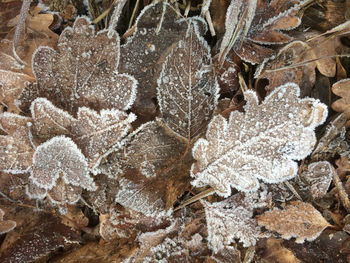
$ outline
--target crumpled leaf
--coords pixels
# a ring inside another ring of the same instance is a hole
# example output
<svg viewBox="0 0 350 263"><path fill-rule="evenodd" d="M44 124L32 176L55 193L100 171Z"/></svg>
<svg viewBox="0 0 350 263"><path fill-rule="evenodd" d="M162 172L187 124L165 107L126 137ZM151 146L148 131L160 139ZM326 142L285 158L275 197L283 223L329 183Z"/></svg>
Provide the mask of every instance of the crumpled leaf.
<svg viewBox="0 0 350 263"><path fill-rule="evenodd" d="M4 131L8 135L0 135L0 170L5 171L12 173L23 173L28 171L32 163L32 158L34 151L29 135L29 130L32 123L32 119L27 117L5 112L5 113L0 114L0 129Z"/></svg>
<svg viewBox="0 0 350 263"><path fill-rule="evenodd" d="M8 20L16 16L20 11L22 5L22 1L18 0L11 0L7 1L1 1L0 4L0 39L1 39L6 36L6 35L12 28L12 26L7 24Z"/></svg>
<svg viewBox="0 0 350 263"><path fill-rule="evenodd" d="M197 24L189 25L185 38L179 41L174 48L171 49L163 64L159 79L157 88L159 105L163 120L167 126L177 134L187 140L199 135L205 128L211 117L217 103L218 97L218 85L215 76L210 54L210 49L206 42L199 34Z"/></svg>
<svg viewBox="0 0 350 263"><path fill-rule="evenodd" d="M331 225L322 217L321 213L314 208L311 204L298 201L293 201L282 210L276 208L261 215L257 218L258 224L263 226L270 230L278 232L285 239L289 239L292 237L296 237L296 243L302 243L306 240L311 241L315 240L322 232L326 227Z"/></svg>
<svg viewBox="0 0 350 263"><path fill-rule="evenodd" d="M244 60L254 64L262 62L264 59L272 56L274 52L270 49L263 46L260 44L280 44L288 42L293 39L280 31L293 29L299 25L301 20L297 16L297 12L303 1L279 0L268 1L258 0L241 0L239 1L232 1L227 10L225 26L226 30L220 48L220 61L224 61L224 59L231 48Z"/></svg>
<svg viewBox="0 0 350 263"><path fill-rule="evenodd" d="M5 213L0 207L0 234L3 234L8 232L12 230L16 227L16 222L11 220L4 220L3 218L5 214Z"/></svg>
<svg viewBox="0 0 350 263"><path fill-rule="evenodd" d="M103 30L95 34L94 29L87 18L81 17L76 20L72 28L68 27L61 34L58 41L58 51L48 47L42 47L38 48L33 56L33 71L38 84L29 86L24 90L19 100L19 106L24 112L28 111L29 103L38 97L44 97L55 103L55 105L71 113L75 113L80 106L88 106L95 110L99 110L105 108L116 108L125 110L130 108L135 98L136 88L136 80L132 77L126 74L121 74L115 73L118 67L120 46L119 45L119 38L116 32L112 30Z"/></svg>
<svg viewBox="0 0 350 263"><path fill-rule="evenodd" d="M77 118L75 118L68 113L54 106L51 102L44 98L38 98L31 104L31 111L33 119L33 134L42 142L56 135L65 135L73 139L87 159L90 168L92 169L98 165L100 160L114 144L118 143L124 137L131 127L130 123L134 121L136 117L134 114L128 114L123 111L116 109L101 110L100 113L85 107L78 107Z"/></svg>
<svg viewBox="0 0 350 263"><path fill-rule="evenodd" d="M208 127L206 139L199 139L195 144L192 151L193 157L198 161L192 165L191 176L195 178L192 184L197 187L209 185L214 188L219 195L226 197L231 194L231 186L243 191L255 191L259 186L258 178L269 183L278 183L295 177L298 166L294 160L301 160L310 154L316 142L314 128L323 123L327 115L327 106L312 98L299 99L299 87L293 83L289 83L277 88L259 105L257 96L254 92L249 90L243 93L247 102L244 108L245 114L237 111L232 112L228 121L219 115L214 117Z"/></svg>
<svg viewBox="0 0 350 263"><path fill-rule="evenodd" d="M237 194L223 201L211 204L203 200L201 202L205 209L208 233L208 246L215 254L227 247L232 243L234 243L236 238L242 242L244 247L254 246L259 238L260 229L255 220L252 219L254 207L244 199L241 194Z"/></svg>
<svg viewBox="0 0 350 263"><path fill-rule="evenodd" d="M61 174L66 184L71 184L74 186L79 186L89 190L95 190L96 188L92 178L89 175L88 165L84 156L72 140L63 136L58 136L38 146L33 156L33 164L30 173L30 180L39 187L50 190L56 185L57 180Z"/></svg>
<svg viewBox="0 0 350 263"><path fill-rule="evenodd" d="M180 15L176 13L173 7L166 3L162 2L160 3L147 5L142 11L136 21L135 31L132 36L127 39L127 43L121 47L121 53L119 71L124 73L128 73L134 76L139 83L139 87L137 97L133 107L135 112L143 116L154 115L157 107L154 101L156 97L156 87L160 69L159 65L164 59L164 55L172 45L182 39L186 32L188 20L182 19ZM204 20L197 18L190 18L191 23L195 23L202 28L206 25Z"/></svg>
<svg viewBox="0 0 350 263"><path fill-rule="evenodd" d="M339 99L332 104L332 109L338 112L344 112L345 117L348 121L347 120L346 126L349 127L350 125L350 79L344 79L337 82L332 86L332 90L334 94L341 97L341 99Z"/></svg>
<svg viewBox="0 0 350 263"><path fill-rule="evenodd" d="M331 164L327 161L321 161L319 162L315 162L310 164L305 172L301 174L302 175L300 176L308 182L308 187L311 193L311 195L314 199L318 199L323 197L326 194L331 182L332 182L333 174L335 170Z"/></svg>

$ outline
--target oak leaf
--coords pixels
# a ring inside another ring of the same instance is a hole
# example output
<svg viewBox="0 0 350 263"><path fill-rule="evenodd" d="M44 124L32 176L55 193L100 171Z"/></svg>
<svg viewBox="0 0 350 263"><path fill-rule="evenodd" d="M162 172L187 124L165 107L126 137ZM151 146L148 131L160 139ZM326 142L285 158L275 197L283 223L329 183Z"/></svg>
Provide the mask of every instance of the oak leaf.
<svg viewBox="0 0 350 263"><path fill-rule="evenodd" d="M43 97L49 99L56 106L75 114L79 107L83 106L87 106L93 109L98 110L105 108L117 108L123 110L129 109L135 99L136 87L136 80L132 77L126 74L121 74L115 73L118 67L120 47L119 38L116 32L112 30L103 30L95 34L94 29L87 18L83 17L76 19L73 28L67 27L61 34L58 41L58 51L48 47L39 47L34 54L32 66L37 83L33 86L28 86L23 92L19 99L19 105L24 112L28 111L29 103L38 97ZM27 90L34 88L34 91Z"/></svg>
<svg viewBox="0 0 350 263"><path fill-rule="evenodd" d="M326 227L331 225L324 219L319 211L318 211L310 204L299 201L293 201L282 210L276 208L261 215L257 218L258 224L263 226L270 230L275 231L282 235L282 238L286 239L290 239L292 237L296 237L296 243L302 243L306 240L311 241L315 240L322 232Z"/></svg>
<svg viewBox="0 0 350 263"><path fill-rule="evenodd" d="M210 54L210 49L206 42L199 34L197 25L190 22L189 27L184 38L179 41L170 51L163 64L159 79L157 88L159 105L163 120L166 125L178 135L186 140L192 139L194 137L202 133L210 120L218 100L218 93L219 89L214 72Z"/></svg>
<svg viewBox="0 0 350 263"><path fill-rule="evenodd" d="M332 86L332 90L334 94L341 97L341 98L336 101L332 104L332 109L338 112L344 112L345 116L345 117L348 121L346 122L346 126L349 127L350 125L350 120L349 122L350 116L350 79L344 79L337 82Z"/></svg>
<svg viewBox="0 0 350 263"><path fill-rule="evenodd" d="M232 1L227 10L225 25L226 30L220 48L220 61L224 61L224 59L231 48L244 60L253 64L260 63L266 58L272 56L274 52L269 48L263 46L260 44L280 44L289 42L293 39L280 31L293 29L299 25L301 21L297 14L298 9L300 8L303 1L279 0L268 1L258 0L241 0L239 1Z"/></svg>
<svg viewBox="0 0 350 263"><path fill-rule="evenodd" d="M244 247L253 246L259 238L260 229L255 220L252 219L253 213L253 206L245 201L241 194L237 194L223 201L211 204L203 200L201 202L205 209L208 233L208 246L212 249L215 254L227 247L234 242L236 238L242 242Z"/></svg>
<svg viewBox="0 0 350 263"><path fill-rule="evenodd" d="M192 151L193 157L198 161L192 165L191 176L195 178L192 184L197 187L209 185L214 188L219 195L226 197L231 194L231 186L243 191L255 191L259 186L258 178L268 183L278 183L295 177L298 166L294 160L301 160L310 154L316 142L314 128L324 122L327 115L327 106L312 98L299 99L299 87L292 82L276 88L260 105L256 93L249 90L243 93L247 102L244 108L245 114L237 111L232 112L228 121L219 115L214 117L208 127L206 139L199 139L195 144Z"/></svg>

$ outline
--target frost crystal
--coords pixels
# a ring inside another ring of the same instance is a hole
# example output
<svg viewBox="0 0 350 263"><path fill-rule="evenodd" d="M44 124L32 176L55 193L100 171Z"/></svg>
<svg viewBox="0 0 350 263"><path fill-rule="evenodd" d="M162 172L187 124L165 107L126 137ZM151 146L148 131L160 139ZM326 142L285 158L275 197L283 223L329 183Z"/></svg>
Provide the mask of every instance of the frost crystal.
<svg viewBox="0 0 350 263"><path fill-rule="evenodd" d="M203 200L201 202L205 209L208 233L208 246L216 253L233 243L236 237L242 242L244 247L255 245L260 233L260 229L255 220L251 218L253 214L253 208L249 203L247 204L240 194L237 194L223 201L211 204Z"/></svg>
<svg viewBox="0 0 350 263"><path fill-rule="evenodd" d="M294 160L300 160L309 155L315 144L316 140L314 132L315 127L323 123L327 115L327 109L325 105L312 98L299 99L299 87L291 82L275 89L260 105L257 96L254 92L248 90L244 94L247 103L244 108L246 113L236 111L232 112L228 121L219 115L214 117L209 125L205 139L199 139L193 147L193 155L197 162L192 165L191 176L195 178L192 184L197 187L209 185L213 187L219 195L226 197L231 194L231 186L243 191L255 191L259 186L258 178L268 183L278 183L295 177L298 165Z"/></svg>
<svg viewBox="0 0 350 263"><path fill-rule="evenodd" d="M87 162L84 156L71 139L63 136L58 136L38 146L33 157L33 165L30 172L31 173L30 178L33 183L41 188L49 190L55 186L58 179L61 173L66 184L71 184L74 186L80 186L88 190L95 190L96 187L92 179L89 175L88 166Z"/></svg>
<svg viewBox="0 0 350 263"><path fill-rule="evenodd" d="M166 125L177 134L187 140L199 135L210 119L217 103L219 89L213 69L209 48L205 41L199 34L198 29L196 24L190 23L187 33L184 39L179 41L177 45L172 49L166 58L159 77L157 90L160 109L163 119Z"/></svg>
<svg viewBox="0 0 350 263"><path fill-rule="evenodd" d="M117 71L119 60L119 55L120 49L119 38L116 32L112 30L103 30L95 34L94 29L87 18L82 17L75 20L73 28L67 27L61 34L58 41L58 52L48 47L39 47L33 55L32 66L38 84L26 87L19 99L19 105L22 110L27 111L28 103L39 97L44 97L54 102L55 105L71 113L75 113L80 106L88 106L96 110L108 108L116 108L125 110L130 108L136 96L136 80L132 77L126 74L118 74Z"/></svg>

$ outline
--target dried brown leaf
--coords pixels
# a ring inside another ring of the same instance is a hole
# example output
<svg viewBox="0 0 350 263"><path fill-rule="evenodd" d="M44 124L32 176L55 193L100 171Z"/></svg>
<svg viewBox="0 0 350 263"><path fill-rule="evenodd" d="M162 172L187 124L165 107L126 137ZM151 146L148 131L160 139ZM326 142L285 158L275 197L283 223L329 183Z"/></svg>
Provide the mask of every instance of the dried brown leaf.
<svg viewBox="0 0 350 263"><path fill-rule="evenodd" d="M136 26L134 34L127 39L127 43L121 47L121 60L119 68L120 72L132 74L136 78L139 83L139 88L136 100L133 107L135 112L143 116L154 115L156 111L156 106L154 100L156 97L156 87L160 69L158 66L164 59L163 53L167 53L169 47L184 37L188 26L187 23L195 23L204 28L205 22L200 19L191 19L190 21L182 19L172 6L162 2L157 4L150 4L143 9L136 21Z"/></svg>
<svg viewBox="0 0 350 263"><path fill-rule="evenodd" d="M345 117L348 121L347 120L346 126L349 127L350 125L350 120L349 122L350 116L350 79L344 79L337 82L332 86L332 90L334 94L341 97L341 99L339 99L332 104L332 106L333 110L344 113Z"/></svg>
<svg viewBox="0 0 350 263"><path fill-rule="evenodd" d="M298 166L294 160L300 160L309 155L316 142L314 128L324 122L327 115L327 109L325 105L314 99L309 98L299 99L299 87L291 82L275 89L260 105L256 93L249 90L244 93L247 103L244 108L245 114L237 111L232 112L228 121L219 115L214 117L210 123L206 135L207 139L199 139L194 146L192 152L197 162L192 165L191 176L195 178L192 184L197 187L209 185L215 189L218 194L226 197L231 194L231 186L243 191L255 191L259 186L258 178L269 183L277 183L295 177Z"/></svg>
<svg viewBox="0 0 350 263"><path fill-rule="evenodd" d="M279 0L268 1L256 0L241 0L239 1L232 1L227 10L225 26L226 30L221 45L219 59L222 62L231 48L244 60L254 64L262 62L266 57L271 57L274 52L271 49L261 46L261 44L280 44L288 42L293 39L280 31L293 29L301 23L297 13L303 1Z"/></svg>
<svg viewBox="0 0 350 263"><path fill-rule="evenodd" d="M134 78L126 74L121 74L115 73L118 67L120 46L119 45L119 38L116 32L112 30L104 30L95 34L94 29L87 18L77 18L72 28L68 27L61 34L58 41L58 51L48 47L42 47L38 48L33 56L33 71L37 81L37 85L35 92L29 91L32 87L27 87L23 92L19 100L19 105L23 111L28 111L29 103L38 97L43 97L49 99L57 106L71 113L76 113L79 106L88 106L95 110L99 110L105 108L116 108L124 110L130 108L135 97L136 89L136 82Z"/></svg>
<svg viewBox="0 0 350 263"><path fill-rule="evenodd" d="M199 34L198 29L196 24L190 24L185 37L176 44L170 51L163 64L159 79L157 88L159 105L163 120L166 125L179 136L186 140L192 139L205 131L205 128L210 120L218 100L218 85L215 76L210 54L210 49L206 42Z"/></svg>
<svg viewBox="0 0 350 263"><path fill-rule="evenodd" d="M12 230L16 227L16 222L11 220L4 220L3 218L5 214L5 213L0 207L0 234L3 234L8 232Z"/></svg>
<svg viewBox="0 0 350 263"><path fill-rule="evenodd" d="M323 217L319 211L318 211L310 204L299 201L295 201L287 205L283 211L277 208L267 212L257 218L258 223L263 226L272 231L276 231L285 239L289 239L292 237L296 237L296 243L302 243L306 240L311 241L315 240L322 232L325 228L331 226Z"/></svg>

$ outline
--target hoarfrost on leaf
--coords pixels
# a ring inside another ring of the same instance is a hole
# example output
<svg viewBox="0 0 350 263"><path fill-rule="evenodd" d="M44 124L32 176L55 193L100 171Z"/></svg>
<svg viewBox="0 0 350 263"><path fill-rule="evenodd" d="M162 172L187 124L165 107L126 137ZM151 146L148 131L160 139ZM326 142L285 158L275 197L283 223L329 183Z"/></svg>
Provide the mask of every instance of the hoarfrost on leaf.
<svg viewBox="0 0 350 263"><path fill-rule="evenodd" d="M290 205L286 206L284 210L281 210L277 208L267 212L257 218L258 224L263 226L270 230L275 231L282 235L282 238L286 239L290 239L292 237L296 237L296 243L302 243L306 240L311 241L315 240L322 232L326 227L331 225L322 217L321 213L314 208L311 204L299 201L295 201L290 203Z"/></svg>
<svg viewBox="0 0 350 263"><path fill-rule="evenodd" d="M182 39L185 34L189 20L180 19L181 17L172 6L162 0L160 3L147 5L141 12L135 22L136 26L133 35L127 39L126 45L121 46L121 53L119 71L133 75L139 83L139 88L133 108L135 112L145 116L155 114L157 105L153 101L156 97L156 91L157 81L159 74L158 66L164 59L164 53L175 43ZM197 23L201 29L205 27L205 21L198 18L191 18L192 23Z"/></svg>
<svg viewBox="0 0 350 263"><path fill-rule="evenodd" d="M96 187L92 179L89 175L88 164L84 156L73 141L69 138L62 136L57 136L38 146L33 156L33 164L30 173L30 178L33 183L41 188L49 190L55 186L57 180L61 174L66 184L71 184L74 186L80 186L85 189L90 190L95 190Z"/></svg>
<svg viewBox="0 0 350 263"><path fill-rule="evenodd" d="M307 183L308 181L308 187L310 190L311 194L314 199L318 199L323 197L326 194L329 187L332 181L333 175L335 172L335 170L331 164L327 161L322 161L318 162L315 162L310 164L308 167L307 171L302 174L301 177L306 180Z"/></svg>
<svg viewBox="0 0 350 263"><path fill-rule="evenodd" d="M225 32L220 49L220 61L224 61L227 54L231 48L244 60L255 64L260 63L267 57L273 56L273 50L263 46L260 44L280 44L289 42L293 39L280 31L293 29L299 25L301 21L297 14L304 1L278 0L267 1L257 0L232 0L230 5L227 9L225 27Z"/></svg>
<svg viewBox="0 0 350 263"><path fill-rule="evenodd" d="M203 200L201 202L205 209L208 233L208 245L210 249L212 249L215 254L227 247L237 239L238 239L242 242L244 247L254 246L259 237L260 229L255 220L252 219L253 213L253 208L250 203L246 203L246 201L241 194L237 194L223 201L211 204Z"/></svg>
<svg viewBox="0 0 350 263"><path fill-rule="evenodd" d="M204 130L212 115L217 103L219 90L214 71L211 59L209 47L204 40L199 34L196 23L190 23L187 33L184 39L180 40L175 47L171 49L163 64L161 73L158 79L157 96L163 120L167 126L177 134L187 140L201 134L200 133Z"/></svg>
<svg viewBox="0 0 350 263"><path fill-rule="evenodd" d="M34 88L31 86L26 87L19 99L19 106L23 111L27 111L28 103L38 97L44 97L55 103L55 105L71 113L76 113L78 107L84 106L88 106L96 110L108 108L116 108L125 110L130 108L136 96L136 87L137 81L132 77L126 74L117 74L119 59L120 46L118 34L112 30L102 30L95 35L93 26L90 25L90 21L85 17L79 17L74 23L73 28L67 27L60 36L58 42L58 51L48 47L39 47L33 55L32 63L33 71L37 81L37 85L34 85L35 92L27 90Z"/></svg>
<svg viewBox="0 0 350 263"><path fill-rule="evenodd" d="M0 130L4 131L8 135L0 135L0 170L5 171L12 173L20 173L27 172L32 164L32 158L34 151L32 146L29 132L29 128L32 122L32 119L27 117L5 112L0 114Z"/></svg>
<svg viewBox="0 0 350 263"><path fill-rule="evenodd" d="M254 92L249 90L243 93L247 102L244 108L245 114L237 111L232 112L228 121L219 115L214 117L209 124L205 139L198 139L193 148L193 156L197 161L191 167L191 176L195 178L192 184L197 187L209 185L214 188L219 195L227 197L231 194L231 186L243 191L255 191L259 186L258 178L268 183L278 183L295 177L298 166L294 160L300 160L309 155L316 142L314 128L323 123L327 115L327 106L312 98L299 99L299 87L295 84L289 83L277 88L259 105L257 96Z"/></svg>

